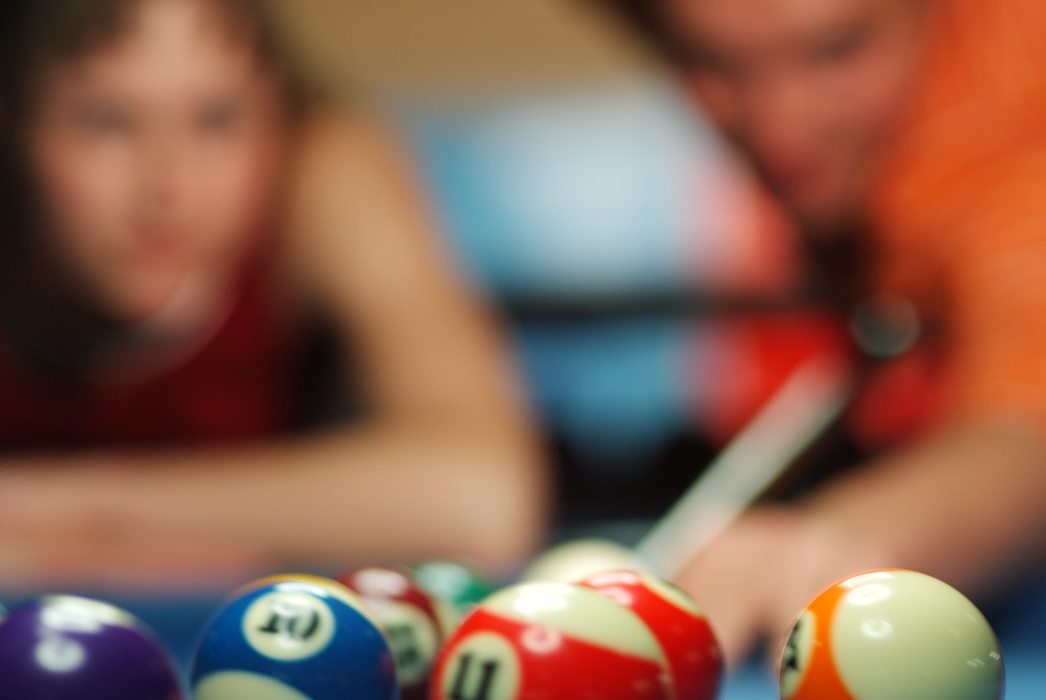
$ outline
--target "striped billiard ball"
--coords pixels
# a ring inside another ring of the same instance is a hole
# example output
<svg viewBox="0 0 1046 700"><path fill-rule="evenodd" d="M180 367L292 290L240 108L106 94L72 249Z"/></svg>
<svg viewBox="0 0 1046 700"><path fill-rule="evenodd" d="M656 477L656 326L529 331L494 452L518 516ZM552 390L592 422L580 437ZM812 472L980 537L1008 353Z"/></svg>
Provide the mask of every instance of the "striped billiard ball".
<svg viewBox="0 0 1046 700"><path fill-rule="evenodd" d="M925 574L902 570L879 570L856 575L827 588L800 613L781 655L779 682L782 700L996 700L1002 696L1004 672L1000 646L987 620L967 598L950 586Z"/></svg>
<svg viewBox="0 0 1046 700"><path fill-rule="evenodd" d="M356 594L334 580L302 575L266 578L240 589L209 623L195 656L191 675L195 700L344 700L395 700L398 694L393 657L387 637L373 614Z"/></svg>
<svg viewBox="0 0 1046 700"><path fill-rule="evenodd" d="M669 700L673 697L666 659L655 637L635 613L591 589L564 583L524 583L493 594L468 616L444 647L433 675L431 700Z"/></svg>
<svg viewBox="0 0 1046 700"><path fill-rule="evenodd" d="M423 700L427 695L428 679L442 640L439 615L434 600L419 587L408 570L382 566L373 566L349 570L335 579L360 595L381 623L390 640L394 657L403 700Z"/></svg>
<svg viewBox="0 0 1046 700"><path fill-rule="evenodd" d="M667 658L676 700L714 700L718 694L723 674L723 664L719 648L709 622L692 598L676 587L650 574L620 570L592 575L581 582L582 586L590 587L633 611L646 624L660 644Z"/></svg>

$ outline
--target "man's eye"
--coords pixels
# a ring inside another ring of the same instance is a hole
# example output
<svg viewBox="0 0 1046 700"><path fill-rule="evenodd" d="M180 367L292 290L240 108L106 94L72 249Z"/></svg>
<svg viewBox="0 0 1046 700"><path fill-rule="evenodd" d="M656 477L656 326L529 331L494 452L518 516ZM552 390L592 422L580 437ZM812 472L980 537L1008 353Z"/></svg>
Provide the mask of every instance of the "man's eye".
<svg viewBox="0 0 1046 700"><path fill-rule="evenodd" d="M219 102L205 106L198 115L197 122L201 130L212 133L226 133L235 129L241 122L243 118L243 110L239 104L231 102Z"/></svg>
<svg viewBox="0 0 1046 700"><path fill-rule="evenodd" d="M863 28L852 28L826 37L819 41L811 50L810 57L814 62L831 62L843 60L852 56L865 46L868 39L868 31Z"/></svg>
<svg viewBox="0 0 1046 700"><path fill-rule="evenodd" d="M712 73L727 74L736 72L736 66L727 58L716 52L707 50L699 47L692 47L687 53L686 60L689 68Z"/></svg>

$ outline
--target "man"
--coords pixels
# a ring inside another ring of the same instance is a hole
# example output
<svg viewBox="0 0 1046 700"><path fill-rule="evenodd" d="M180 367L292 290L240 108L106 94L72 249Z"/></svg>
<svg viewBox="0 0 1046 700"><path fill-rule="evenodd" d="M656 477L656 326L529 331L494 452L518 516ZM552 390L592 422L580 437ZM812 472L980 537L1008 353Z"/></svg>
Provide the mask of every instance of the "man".
<svg viewBox="0 0 1046 700"><path fill-rule="evenodd" d="M729 662L738 662L760 637L780 639L805 601L836 579L861 569L904 566L938 576L974 596L986 595L1041 561L1046 537L1046 321L1046 97L1046 5L1039 0L633 0L626 5L676 61L705 110L744 151L816 245L860 234L875 252L867 293L913 300L927 324L936 325L943 353L944 407L934 428L869 464L831 481L794 506L755 508L688 566L678 582L707 608Z"/></svg>

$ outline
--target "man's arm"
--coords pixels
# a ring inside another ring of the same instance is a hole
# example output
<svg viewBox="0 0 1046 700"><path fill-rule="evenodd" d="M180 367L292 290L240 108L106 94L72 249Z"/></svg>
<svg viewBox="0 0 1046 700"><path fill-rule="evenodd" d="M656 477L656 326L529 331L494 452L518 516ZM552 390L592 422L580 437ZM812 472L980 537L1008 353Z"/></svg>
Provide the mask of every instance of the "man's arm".
<svg viewBox="0 0 1046 700"><path fill-rule="evenodd" d="M939 577L973 596L982 595L1042 561L1046 543L1046 447L1037 432L1020 423L1001 419L956 425L894 455L836 479L796 507L756 509L745 516L690 565L678 580L707 610L730 663L738 664L761 636L780 642L800 609L823 588L848 575L871 568L894 567L914 569Z"/></svg>

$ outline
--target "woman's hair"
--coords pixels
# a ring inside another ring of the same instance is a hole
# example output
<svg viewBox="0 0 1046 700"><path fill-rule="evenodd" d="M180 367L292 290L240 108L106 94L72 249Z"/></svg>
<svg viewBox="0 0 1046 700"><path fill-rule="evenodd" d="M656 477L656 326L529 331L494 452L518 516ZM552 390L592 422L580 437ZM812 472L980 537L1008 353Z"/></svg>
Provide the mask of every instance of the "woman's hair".
<svg viewBox="0 0 1046 700"><path fill-rule="evenodd" d="M135 10L144 0L4 0L0 5L0 106L4 117L18 118L32 97L32 86L42 70L58 62L83 57L118 40L129 30ZM289 98L300 98L301 78L276 34L265 0L186 0L206 3L219 10L229 29L252 43L259 60L275 71L286 84Z"/></svg>
<svg viewBox="0 0 1046 700"><path fill-rule="evenodd" d="M131 27L135 11L144 0L0 0L0 258L20 255L26 242L33 198L21 143L30 118L41 75L55 64L84 57L121 39ZM230 30L251 43L260 62L281 82L289 115L296 116L303 112L311 92L276 34L265 0L184 0L211 4L218 11Z"/></svg>

